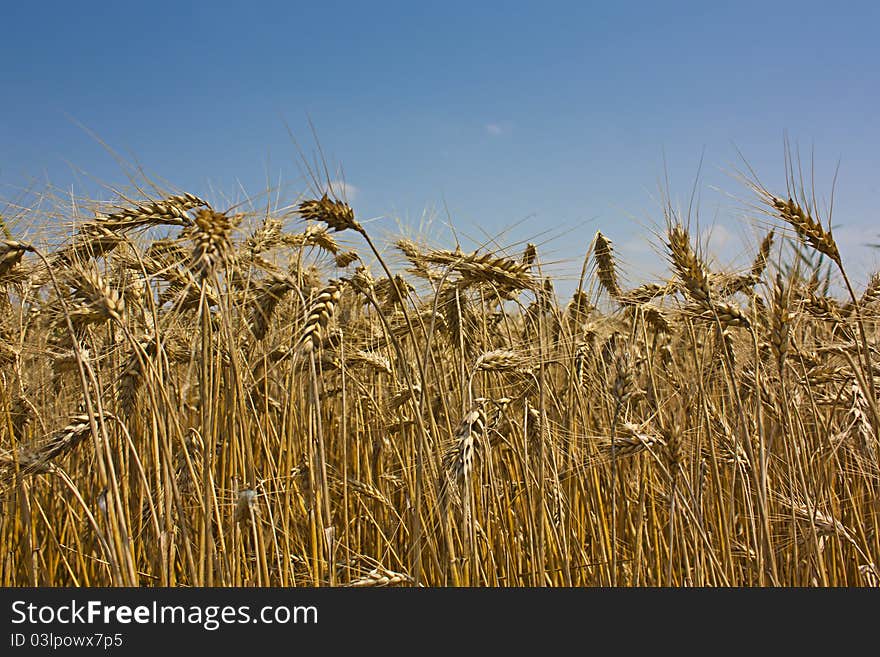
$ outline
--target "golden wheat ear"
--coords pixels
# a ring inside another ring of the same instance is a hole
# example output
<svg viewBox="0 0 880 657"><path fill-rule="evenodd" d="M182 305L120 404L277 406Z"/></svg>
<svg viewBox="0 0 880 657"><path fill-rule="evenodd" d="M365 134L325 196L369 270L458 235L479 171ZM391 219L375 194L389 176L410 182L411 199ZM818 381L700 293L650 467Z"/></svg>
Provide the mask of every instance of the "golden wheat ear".
<svg viewBox="0 0 880 657"><path fill-rule="evenodd" d="M359 254L353 250L346 250L335 255L334 262L337 268L344 269L350 266L355 262L360 260Z"/></svg>
<svg viewBox="0 0 880 657"><path fill-rule="evenodd" d="M210 208L208 202L192 194L186 193L172 196L160 201L147 201L139 204L132 208L125 208L107 215L98 215L96 222L106 228L116 231L125 231L150 226L166 225L175 226L188 226L192 224L193 220L188 213L196 208Z"/></svg>
<svg viewBox="0 0 880 657"><path fill-rule="evenodd" d="M791 198L787 200L771 196L769 201L781 218L794 228L799 237L817 251L827 256L840 267L841 261L839 250L830 230L825 230L821 223L817 220L795 200Z"/></svg>
<svg viewBox="0 0 880 657"><path fill-rule="evenodd" d="M124 295L118 290L113 288L92 262L90 265L73 267L66 272L66 279L73 291L73 296L76 304L70 313L75 325L81 325L110 320L122 323L125 310Z"/></svg>
<svg viewBox="0 0 880 657"><path fill-rule="evenodd" d="M372 570L363 576L351 581L348 585L350 587L380 587L393 586L403 584L411 584L415 583L415 579L406 574L388 570L380 566Z"/></svg>
<svg viewBox="0 0 880 657"><path fill-rule="evenodd" d="M667 246L669 250L673 266L688 295L697 304L707 309L710 305L710 289L707 269L704 263L700 260L692 247L688 230L680 224L675 224L669 229Z"/></svg>
<svg viewBox="0 0 880 657"><path fill-rule="evenodd" d="M0 276L7 273L19 264L24 254L29 251L33 250L31 246L14 240L0 240Z"/></svg>
<svg viewBox="0 0 880 657"><path fill-rule="evenodd" d="M305 200L299 204L298 211L303 219L323 222L336 231L342 231L348 229L363 233L363 227L356 221L353 209L347 203L337 200L331 200L326 193L319 199Z"/></svg>
<svg viewBox="0 0 880 657"><path fill-rule="evenodd" d="M83 413L73 416L65 427L53 433L48 440L33 445L23 446L19 451L19 462L22 470L27 473L39 473L48 471L54 461L73 451L91 435L91 426L88 414ZM116 420L115 416L105 412L100 420L104 422Z"/></svg>
<svg viewBox="0 0 880 657"><path fill-rule="evenodd" d="M486 372L508 372L517 369L521 364L520 360L516 353L510 350L500 349L483 353L476 361L473 370L475 372L483 371Z"/></svg>
<svg viewBox="0 0 880 657"><path fill-rule="evenodd" d="M877 302L880 298L880 273L873 273L870 278L860 298L860 303L863 307Z"/></svg>
<svg viewBox="0 0 880 657"><path fill-rule="evenodd" d="M325 331L334 314L342 294L343 282L338 280L330 280L327 285L320 293L310 309L299 343L300 349L306 354L313 352L321 343Z"/></svg>
<svg viewBox="0 0 880 657"><path fill-rule="evenodd" d="M454 436L454 442L442 459L450 477L462 484L466 484L473 469L474 459L475 441L481 439L485 431L486 423L486 416L481 404L476 403L463 417Z"/></svg>
<svg viewBox="0 0 880 657"><path fill-rule="evenodd" d="M604 442L599 445L600 452L605 458L631 456L656 446L665 446L664 440L658 434L649 432L647 428L631 423L622 423L613 441Z"/></svg>
<svg viewBox="0 0 880 657"><path fill-rule="evenodd" d="M604 236L601 232L597 232L594 241L594 256L597 268L597 277L600 284L612 298L617 299L623 294L619 285L613 247L611 240Z"/></svg>
<svg viewBox="0 0 880 657"><path fill-rule="evenodd" d="M757 283L765 272L775 237L775 230L770 230L762 240L757 254L753 262L750 272L752 279Z"/></svg>
<svg viewBox="0 0 880 657"><path fill-rule="evenodd" d="M274 314L279 304L288 293L296 288L296 283L288 275L272 274L260 285L250 303L250 315L248 325L256 340L260 341L264 339L268 331Z"/></svg>
<svg viewBox="0 0 880 657"><path fill-rule="evenodd" d="M207 210L200 210L196 215L191 235L194 243L191 259L191 268L201 280L209 279L219 267L229 263L232 251L230 239L230 233L234 224L233 220L224 213Z"/></svg>

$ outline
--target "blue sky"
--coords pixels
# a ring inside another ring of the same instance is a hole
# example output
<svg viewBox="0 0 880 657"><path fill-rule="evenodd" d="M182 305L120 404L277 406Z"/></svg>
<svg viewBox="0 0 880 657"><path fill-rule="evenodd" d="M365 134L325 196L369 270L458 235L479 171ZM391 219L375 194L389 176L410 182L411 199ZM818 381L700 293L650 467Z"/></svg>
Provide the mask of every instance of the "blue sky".
<svg viewBox="0 0 880 657"><path fill-rule="evenodd" d="M686 205L700 163L700 225L721 263L749 260L756 228L743 218L751 194L731 175L741 165L738 148L770 189L784 190L783 151L786 134L807 161L814 153L818 197L827 203L836 166L840 165L835 197L835 232L857 280L879 265L877 255L862 244L876 239L880 177L880 48L876 39L880 13L875 3L446 3L351 2L203 3L3 3L0 53L0 199L16 200L22 187L51 185L78 193L111 196L101 185L125 186L125 172L94 136L176 188L233 202L283 181L282 195L292 201L307 188L287 126L307 152L314 150L310 116L330 165L343 167L352 205L378 235L417 228L425 216L434 218L428 232L439 240L450 240L450 219L467 247L494 234L504 244L537 237L557 273L576 277L585 248L598 228L613 238L633 272L663 273L664 259L645 240L662 220L659 191L668 173L671 198Z"/></svg>

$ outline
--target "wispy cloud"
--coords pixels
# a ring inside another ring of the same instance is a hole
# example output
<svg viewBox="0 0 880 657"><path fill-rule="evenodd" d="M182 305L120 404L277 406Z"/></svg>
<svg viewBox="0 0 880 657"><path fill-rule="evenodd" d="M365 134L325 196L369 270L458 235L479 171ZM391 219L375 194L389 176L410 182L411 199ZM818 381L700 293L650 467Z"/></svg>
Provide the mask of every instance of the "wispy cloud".
<svg viewBox="0 0 880 657"><path fill-rule="evenodd" d="M701 242L705 244L709 253L715 256L720 256L726 253L725 248L732 244L733 235L723 224L717 224L704 230L701 236Z"/></svg>
<svg viewBox="0 0 880 657"><path fill-rule="evenodd" d="M353 201L359 192L359 188L349 183L339 180L332 180L327 183L322 191L322 192L326 192L328 195L348 201Z"/></svg>
<svg viewBox="0 0 880 657"><path fill-rule="evenodd" d="M513 130L513 124L509 121L501 121L487 124L485 127L487 133L493 137L497 137L508 134Z"/></svg>

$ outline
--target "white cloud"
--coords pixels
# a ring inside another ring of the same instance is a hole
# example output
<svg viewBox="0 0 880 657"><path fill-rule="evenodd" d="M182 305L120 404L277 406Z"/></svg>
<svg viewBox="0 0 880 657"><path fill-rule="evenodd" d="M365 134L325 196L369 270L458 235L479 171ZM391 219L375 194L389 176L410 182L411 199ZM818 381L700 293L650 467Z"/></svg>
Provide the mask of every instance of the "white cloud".
<svg viewBox="0 0 880 657"><path fill-rule="evenodd" d="M621 243L620 250L623 252L640 255L646 255L654 251L649 236L641 235L637 238L626 240Z"/></svg>
<svg viewBox="0 0 880 657"><path fill-rule="evenodd" d="M327 183L322 191L333 197L345 200L350 202L356 197L360 189L349 183L347 183L341 180L332 180Z"/></svg>
<svg viewBox="0 0 880 657"><path fill-rule="evenodd" d="M662 280L666 275L665 271L667 263L665 253L660 250L652 235L641 231L629 238L620 240L615 246L618 264L625 284L635 286L647 281Z"/></svg>
<svg viewBox="0 0 880 657"><path fill-rule="evenodd" d="M723 224L717 224L705 230L701 236L701 243L706 244L707 250L709 254L717 257L725 253L725 247L729 245L733 236L729 230Z"/></svg>
<svg viewBox="0 0 880 657"><path fill-rule="evenodd" d="M513 128L513 123L509 121L501 121L487 124L485 127L488 134L493 137L498 137L510 133Z"/></svg>

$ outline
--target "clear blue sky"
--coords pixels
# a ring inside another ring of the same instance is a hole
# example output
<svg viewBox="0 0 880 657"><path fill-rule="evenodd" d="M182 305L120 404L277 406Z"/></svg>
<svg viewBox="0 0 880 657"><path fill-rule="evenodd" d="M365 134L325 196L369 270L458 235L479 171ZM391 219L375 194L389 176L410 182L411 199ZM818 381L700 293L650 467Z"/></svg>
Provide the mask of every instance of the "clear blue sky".
<svg viewBox="0 0 880 657"><path fill-rule="evenodd" d="M559 270L576 274L582 253L597 228L610 235L635 270L660 273L665 263L641 241L662 218L656 191L668 170L671 195L685 205L702 155L704 161L699 188L701 225L717 225L713 243L724 261L737 255L746 260L753 228L740 219L749 194L728 172L740 166L737 147L769 186L782 190L784 134L807 155L815 151L819 196L827 201L835 167L840 162L834 214L838 238L859 279L878 263L874 252L859 245L877 236L880 148L880 10L875 3L589 3L357 2L154 3L5 2L0 10L0 198L10 200L33 179L90 194L98 181L126 184L121 168L81 123L114 148L177 188L213 198L241 199L240 185L254 196L281 176L290 200L306 188L285 121L307 151L315 146L306 119L311 116L330 164L343 165L354 208L380 235L402 223L415 227L425 211L436 210L432 234L448 240L447 212L463 235L477 239L522 222L500 241L507 243L550 231L544 257L562 260Z"/></svg>

